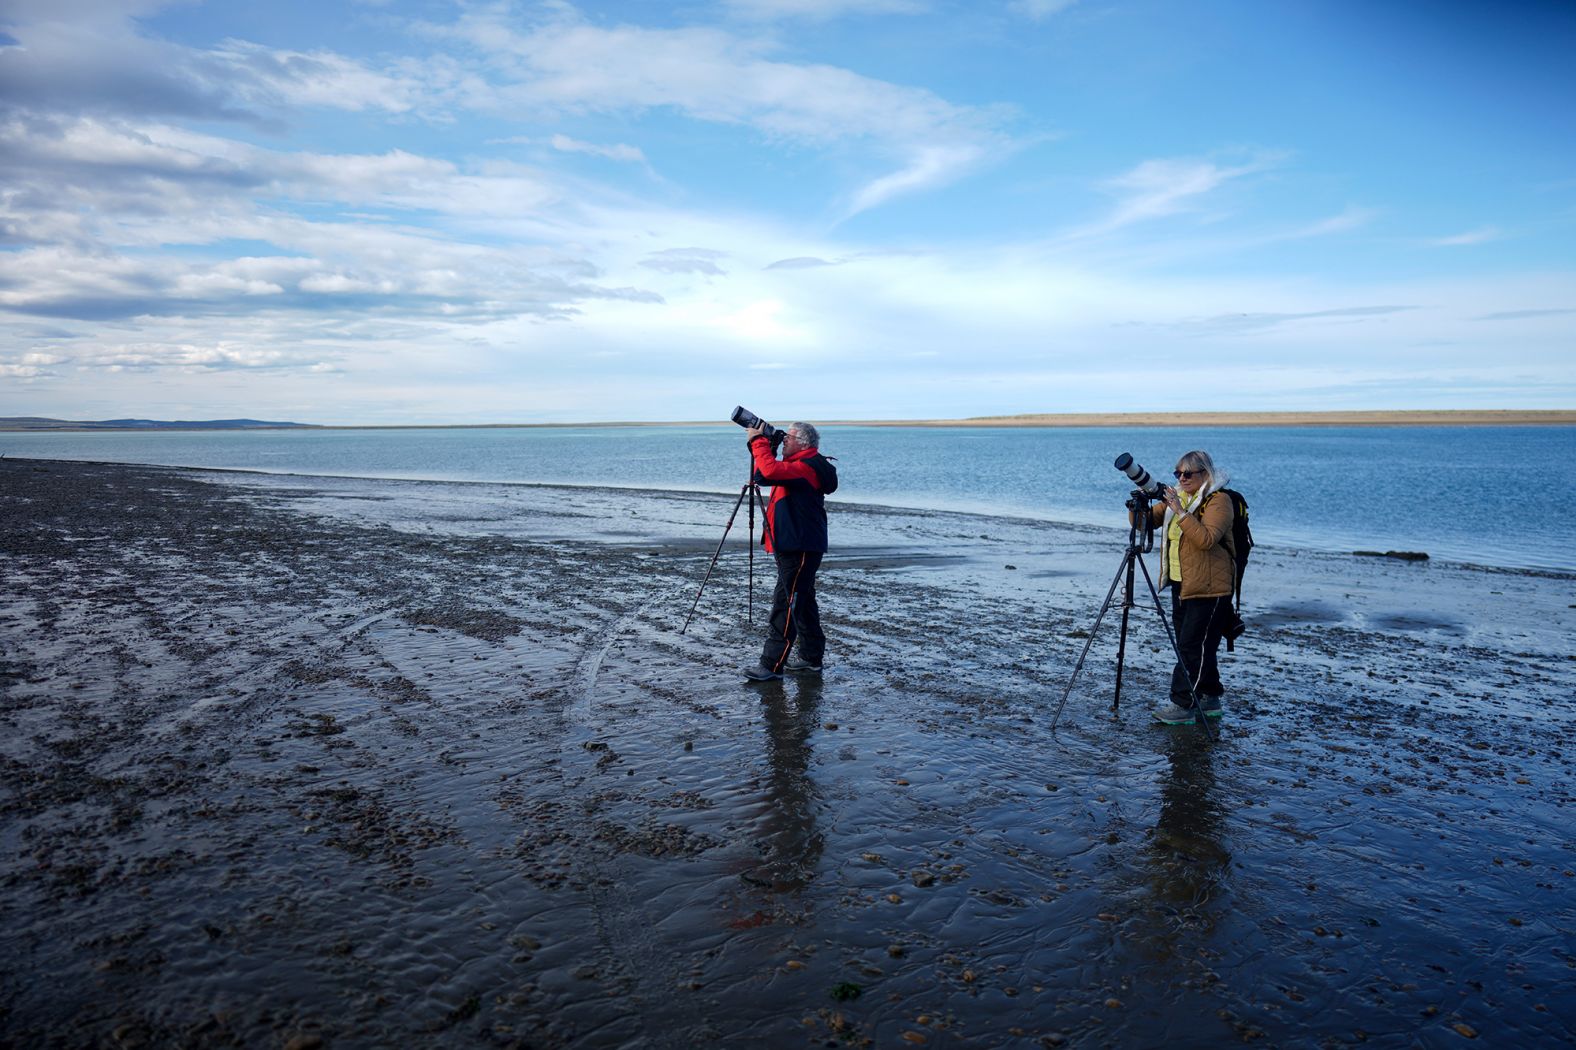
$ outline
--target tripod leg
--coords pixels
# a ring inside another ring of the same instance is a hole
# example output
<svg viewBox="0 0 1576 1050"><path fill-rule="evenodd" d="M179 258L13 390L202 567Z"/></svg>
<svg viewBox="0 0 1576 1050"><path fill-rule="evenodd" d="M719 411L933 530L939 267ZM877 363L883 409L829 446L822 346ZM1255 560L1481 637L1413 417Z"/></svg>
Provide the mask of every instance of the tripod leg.
<svg viewBox="0 0 1576 1050"><path fill-rule="evenodd" d="M759 484L752 481L751 486L752 493L751 518L753 524L755 507L759 504L762 526L762 537L764 542L768 534L770 526L770 520L767 516L767 506L761 493ZM750 575L751 601L753 605L754 554L756 547L752 529L750 551ZM753 611L751 617L753 621Z"/></svg>
<svg viewBox="0 0 1576 1050"><path fill-rule="evenodd" d="M1124 573L1130 572L1130 561L1136 556L1134 550L1130 547L1117 571L1095 620L1079 658L1071 675L1052 722L1052 731L1056 728L1059 719L1105 615L1110 606L1118 584L1122 580Z"/></svg>
<svg viewBox="0 0 1576 1050"><path fill-rule="evenodd" d="M1148 572L1147 568L1140 557L1139 562L1154 603L1155 609L1161 620L1179 665L1185 669L1186 665L1170 621L1165 612L1154 583ZM1188 682L1190 699L1196 720L1204 727L1206 734L1212 742L1216 739L1214 731L1206 717L1193 680L1189 677Z"/></svg>
<svg viewBox="0 0 1576 1050"><path fill-rule="evenodd" d="M748 524L749 522L748 547L747 625L753 624L753 598L755 535L754 529L756 502L758 490L753 481L747 486L750 492L749 501Z"/></svg>
<svg viewBox="0 0 1576 1050"><path fill-rule="evenodd" d="M1125 657L1125 647L1129 623L1130 610L1134 607L1134 564L1138 559L1136 552L1126 560L1126 575L1114 688L1111 708L1113 712L1118 711Z"/></svg>
<svg viewBox="0 0 1576 1050"><path fill-rule="evenodd" d="M710 564L697 592L694 602L680 633L685 633L697 607L701 596L719 557L735 519L740 506L749 490L747 484L741 491L725 526L722 537L712 557Z"/></svg>

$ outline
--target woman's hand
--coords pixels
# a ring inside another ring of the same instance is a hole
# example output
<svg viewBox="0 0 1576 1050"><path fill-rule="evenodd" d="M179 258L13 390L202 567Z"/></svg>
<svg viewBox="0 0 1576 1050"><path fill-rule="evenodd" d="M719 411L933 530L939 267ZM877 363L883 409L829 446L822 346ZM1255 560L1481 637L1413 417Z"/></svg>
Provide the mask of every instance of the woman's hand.
<svg viewBox="0 0 1576 1050"><path fill-rule="evenodd" d="M1163 486L1163 500L1173 513L1179 515L1183 513L1183 508L1179 500L1176 488L1169 486Z"/></svg>

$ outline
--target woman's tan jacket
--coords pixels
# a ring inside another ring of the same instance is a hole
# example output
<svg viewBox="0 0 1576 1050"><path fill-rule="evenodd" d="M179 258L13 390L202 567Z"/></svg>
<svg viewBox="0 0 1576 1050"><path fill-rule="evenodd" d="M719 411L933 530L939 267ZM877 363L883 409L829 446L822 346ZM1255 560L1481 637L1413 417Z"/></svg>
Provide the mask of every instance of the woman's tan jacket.
<svg viewBox="0 0 1576 1050"><path fill-rule="evenodd" d="M1179 515L1181 538L1179 554L1182 574L1180 597L1184 599L1232 596L1235 580L1235 562L1232 544L1233 504L1230 496L1217 490L1209 494L1189 512ZM1168 576L1170 563L1169 534L1165 520L1168 507L1158 501L1150 507L1151 522L1167 538L1162 561L1162 576Z"/></svg>

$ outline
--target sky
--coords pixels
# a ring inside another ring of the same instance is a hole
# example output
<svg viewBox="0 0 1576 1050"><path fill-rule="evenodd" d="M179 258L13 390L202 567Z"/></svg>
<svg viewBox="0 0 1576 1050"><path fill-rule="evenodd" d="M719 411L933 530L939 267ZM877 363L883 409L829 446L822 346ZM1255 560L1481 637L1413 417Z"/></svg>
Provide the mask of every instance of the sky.
<svg viewBox="0 0 1576 1050"><path fill-rule="evenodd" d="M68 418L263 419L346 425L725 419L737 403L773 420L952 418L1034 412L1576 408L1576 4L1421 0L686 0L627 2L0 0L0 415Z"/></svg>

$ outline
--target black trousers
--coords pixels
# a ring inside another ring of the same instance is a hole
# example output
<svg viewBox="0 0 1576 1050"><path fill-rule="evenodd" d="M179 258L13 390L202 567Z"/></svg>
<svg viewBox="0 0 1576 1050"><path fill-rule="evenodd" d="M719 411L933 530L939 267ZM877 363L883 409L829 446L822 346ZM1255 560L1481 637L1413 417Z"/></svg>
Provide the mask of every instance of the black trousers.
<svg viewBox="0 0 1576 1050"><path fill-rule="evenodd" d="M1172 585L1172 616L1181 661L1174 668L1170 690L1171 701L1178 706L1191 709L1190 681L1202 701L1220 697L1224 692L1217 664L1217 655L1223 632L1230 621L1231 597L1180 599L1178 586Z"/></svg>
<svg viewBox="0 0 1576 1050"><path fill-rule="evenodd" d="M778 552L774 553L777 571L772 608L760 663L775 671L780 671L797 640L800 658L819 666L824 654L825 644L815 592L815 577L823 558L823 552Z"/></svg>

